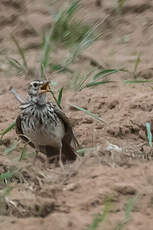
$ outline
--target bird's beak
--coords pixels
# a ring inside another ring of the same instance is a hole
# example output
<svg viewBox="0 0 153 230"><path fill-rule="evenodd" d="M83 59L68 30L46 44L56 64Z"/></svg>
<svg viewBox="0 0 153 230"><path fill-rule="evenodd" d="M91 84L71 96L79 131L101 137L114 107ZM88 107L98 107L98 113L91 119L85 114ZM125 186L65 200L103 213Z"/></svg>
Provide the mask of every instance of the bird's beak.
<svg viewBox="0 0 153 230"><path fill-rule="evenodd" d="M50 91L48 89L49 81L46 82L42 85L40 89L40 93L46 93Z"/></svg>

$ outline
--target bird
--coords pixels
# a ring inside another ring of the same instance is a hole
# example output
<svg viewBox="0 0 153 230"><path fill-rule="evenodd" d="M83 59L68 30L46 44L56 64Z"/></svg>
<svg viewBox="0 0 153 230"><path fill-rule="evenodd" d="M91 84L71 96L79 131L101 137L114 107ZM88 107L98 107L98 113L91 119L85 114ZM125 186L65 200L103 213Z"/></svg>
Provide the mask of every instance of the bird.
<svg viewBox="0 0 153 230"><path fill-rule="evenodd" d="M49 81L33 80L35 81L30 82L28 88L28 95L25 101L21 103L20 108L20 112L16 119L16 132L19 137L27 143L33 148L35 149L35 160L39 152L43 153L48 157L58 157L59 161L59 164L63 166L63 161L74 161L77 156L76 152L76 148L80 146L73 132L72 127L70 121L61 108L58 106L47 100L47 92L50 92L49 87Z"/></svg>

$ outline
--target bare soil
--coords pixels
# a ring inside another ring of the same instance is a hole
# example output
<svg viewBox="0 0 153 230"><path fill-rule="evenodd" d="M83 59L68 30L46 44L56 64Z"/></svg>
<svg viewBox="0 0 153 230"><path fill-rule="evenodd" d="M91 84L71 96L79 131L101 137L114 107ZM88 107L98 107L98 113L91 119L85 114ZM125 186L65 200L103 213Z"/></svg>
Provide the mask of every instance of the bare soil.
<svg viewBox="0 0 153 230"><path fill-rule="evenodd" d="M89 67L92 59L106 68L126 68L132 73L116 73L108 78L115 82L91 88L87 88L79 92L69 89L65 90L63 102L64 111L72 122L76 136L83 147L89 148L84 157L73 163L67 163L64 170L52 164L45 165L45 158L41 153L35 165L33 165L32 149L28 146L26 159L19 161L24 143L20 143L15 150L7 154L5 150L18 140L14 130L9 132L1 142L0 151L0 173L11 171L15 172L11 181L0 182L0 229L23 230L50 230L88 230L96 215L103 212L108 200L110 201L110 210L106 219L101 223L97 229L115 229L118 223L124 221L125 208L130 198L137 197L129 221L123 228L124 230L145 229L152 230L153 220L152 216L153 204L153 154L146 136L146 122L153 123L152 83L138 84L126 84L123 80L133 79L133 72L137 57L141 54L141 61L138 67L138 75L140 80L153 80L152 56L153 44L153 3L149 0L126 0L121 15L114 10L114 1L101 0L101 6L97 6L93 0L85 0L81 2L83 6L78 14L79 17L90 23L105 19L101 26L104 35L102 39L96 42L84 52L82 57L73 65L74 69L83 71ZM30 67L39 61L38 55L40 49L42 34L49 27L52 20L48 8L48 2L39 0L32 2L28 0L23 1L17 0L1 0L0 5L0 58L1 62L0 71L0 128L1 132L14 121L19 111L19 104L9 90L12 85L24 99L26 93L27 85L35 76L22 77L16 76L13 71L8 70L7 55L19 58L15 47L10 37L13 32L25 49ZM102 117L106 123L98 122L82 112L74 109L70 104L76 104ZM58 81L58 87L67 85L68 77L66 73L49 75L49 79ZM67 50L60 46L58 50L54 55L55 60L60 60L67 55ZM52 5L57 9L65 1L59 1L60 3ZM4 189L10 189L7 195L3 197Z"/></svg>

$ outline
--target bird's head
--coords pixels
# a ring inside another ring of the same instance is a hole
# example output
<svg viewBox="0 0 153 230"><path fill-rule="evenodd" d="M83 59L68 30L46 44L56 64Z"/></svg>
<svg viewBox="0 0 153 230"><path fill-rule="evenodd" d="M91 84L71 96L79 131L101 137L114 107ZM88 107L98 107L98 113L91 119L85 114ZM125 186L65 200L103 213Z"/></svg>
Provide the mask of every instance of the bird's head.
<svg viewBox="0 0 153 230"><path fill-rule="evenodd" d="M31 101L36 102L34 103L42 104L46 103L46 93L49 92L48 85L49 87L49 81L43 81L36 80L32 81L29 85L28 90L28 94L29 96Z"/></svg>

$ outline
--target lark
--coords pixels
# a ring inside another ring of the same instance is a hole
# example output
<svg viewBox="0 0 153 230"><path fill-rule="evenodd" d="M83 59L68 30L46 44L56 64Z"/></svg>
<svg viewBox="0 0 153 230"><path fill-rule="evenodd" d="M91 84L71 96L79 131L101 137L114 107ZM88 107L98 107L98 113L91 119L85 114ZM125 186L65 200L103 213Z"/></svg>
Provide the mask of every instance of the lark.
<svg viewBox="0 0 153 230"><path fill-rule="evenodd" d="M49 92L49 81L44 81L34 80L29 84L28 91L28 96L25 102L20 104L20 113L17 117L16 122L16 132L19 136L21 138L31 146L34 148L36 152L35 159L40 151L45 154L49 157L58 156L60 164L63 165L62 160L68 160L72 161L76 159L76 153L75 149L79 146L79 144L73 133L72 127L69 120L63 111L57 106L47 100L47 92Z"/></svg>

